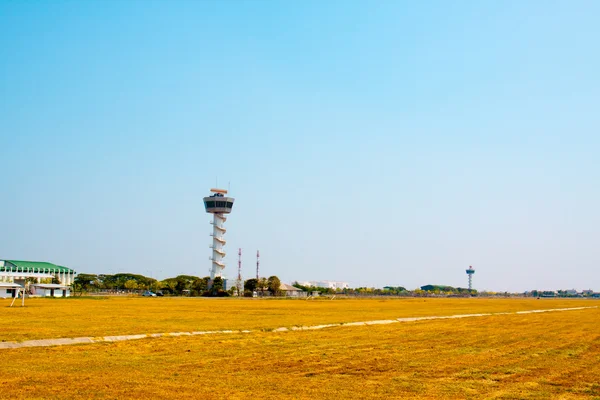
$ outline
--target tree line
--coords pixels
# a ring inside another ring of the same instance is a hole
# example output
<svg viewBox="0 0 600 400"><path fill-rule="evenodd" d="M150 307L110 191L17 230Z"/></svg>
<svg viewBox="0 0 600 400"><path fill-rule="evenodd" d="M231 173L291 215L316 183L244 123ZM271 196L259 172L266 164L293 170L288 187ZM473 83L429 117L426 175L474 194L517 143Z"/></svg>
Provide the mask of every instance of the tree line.
<svg viewBox="0 0 600 400"><path fill-rule="evenodd" d="M216 297L225 297L237 294L237 288L232 286L226 290L224 286L224 281L221 277L217 277L211 282L210 277L200 277L189 275L180 275L159 281L142 275L129 273L120 273L112 275L106 274L89 274L81 273L74 278L73 291L77 294L101 292L123 292L136 293L145 291L160 292L164 294L178 296L182 295ZM246 280L243 285L243 295L249 297L256 295L271 295L275 296L281 294L280 288L281 282L277 276L272 276L268 278L252 279Z"/></svg>
<svg viewBox="0 0 600 400"><path fill-rule="evenodd" d="M243 283L242 293L237 293L237 288L232 285L226 289L222 278L216 277L211 284L209 277L200 277L189 275L179 275L175 277L159 280L138 274L128 273L106 274L89 274L81 273L74 278L73 289L75 294L102 292L117 292L140 293L147 290L155 293L160 292L166 295L180 296L182 295L195 296L224 297L234 295L242 295L247 297L260 296L277 296L282 294L280 289L281 281L277 276L247 279ZM321 295L380 296L405 296L409 297L430 296L469 296L476 295L478 291L442 285L426 285L414 290L409 290L401 286L386 286L382 288L360 287L356 288L336 289L302 285L294 281L293 286L310 294L317 293ZM232 284L232 279L227 282Z"/></svg>
<svg viewBox="0 0 600 400"><path fill-rule="evenodd" d="M399 296L414 297L440 295L441 296L467 296L476 295L478 291L462 288L455 288L450 286L438 285L426 285L414 290L409 290L402 286L386 286L382 288L364 287L337 289L302 285L295 281L292 285L309 293L317 293L320 295L331 295L368 296Z"/></svg>

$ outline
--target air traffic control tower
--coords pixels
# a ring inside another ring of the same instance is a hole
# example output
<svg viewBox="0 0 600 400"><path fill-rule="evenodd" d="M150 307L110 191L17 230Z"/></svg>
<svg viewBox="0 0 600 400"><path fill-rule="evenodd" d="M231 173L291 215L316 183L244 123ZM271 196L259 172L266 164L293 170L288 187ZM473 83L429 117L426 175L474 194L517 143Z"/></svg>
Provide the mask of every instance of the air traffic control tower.
<svg viewBox="0 0 600 400"><path fill-rule="evenodd" d="M226 231L224 224L227 219L225 215L231 212L235 198L227 197L227 190L213 188L210 190L213 194L203 199L205 207L207 213L213 214L213 220L211 223L213 226L213 232L211 235L213 238L211 247L212 249L210 276L211 282L216 276L221 277L225 264L223 260L226 254L224 248L226 242L224 238Z"/></svg>
<svg viewBox="0 0 600 400"><path fill-rule="evenodd" d="M472 290L472 278L475 272L475 269L471 266L470 265L468 269L466 269L466 272L468 276L468 289L471 290Z"/></svg>

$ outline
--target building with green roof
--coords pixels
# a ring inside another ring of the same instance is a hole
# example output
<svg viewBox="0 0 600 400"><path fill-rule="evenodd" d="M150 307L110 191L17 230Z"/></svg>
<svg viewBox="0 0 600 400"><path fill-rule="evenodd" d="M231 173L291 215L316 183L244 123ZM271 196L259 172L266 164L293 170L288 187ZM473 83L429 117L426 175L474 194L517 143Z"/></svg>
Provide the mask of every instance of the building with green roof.
<svg viewBox="0 0 600 400"><path fill-rule="evenodd" d="M62 285L67 286L72 285L76 272L69 268L47 262L21 261L17 260L0 260L0 282L12 282L24 284L27 278L37 278L38 281L45 278L55 278L59 280Z"/></svg>

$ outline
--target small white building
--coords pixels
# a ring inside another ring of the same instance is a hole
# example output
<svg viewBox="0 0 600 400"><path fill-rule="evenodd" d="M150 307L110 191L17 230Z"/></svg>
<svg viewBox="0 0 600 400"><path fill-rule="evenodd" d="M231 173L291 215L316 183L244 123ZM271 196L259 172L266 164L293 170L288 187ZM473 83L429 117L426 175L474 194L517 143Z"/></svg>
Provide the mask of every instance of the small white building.
<svg viewBox="0 0 600 400"><path fill-rule="evenodd" d="M57 284L31 284L29 287L31 297L70 297L70 287L65 285Z"/></svg>
<svg viewBox="0 0 600 400"><path fill-rule="evenodd" d="M0 298L12 298L16 297L18 291L22 289L24 287L16 283L2 282L0 282Z"/></svg>

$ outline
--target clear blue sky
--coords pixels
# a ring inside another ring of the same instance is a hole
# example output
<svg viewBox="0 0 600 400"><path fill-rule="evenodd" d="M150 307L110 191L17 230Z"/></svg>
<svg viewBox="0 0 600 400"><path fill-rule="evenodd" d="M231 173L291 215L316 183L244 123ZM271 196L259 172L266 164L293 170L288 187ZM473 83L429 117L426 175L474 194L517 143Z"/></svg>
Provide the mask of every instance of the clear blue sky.
<svg viewBox="0 0 600 400"><path fill-rule="evenodd" d="M475 288L501 291L571 288L600 290L600 162L600 71L600 1L578 1L14 1L0 0L0 258L52 261L88 273L134 272L161 278L181 274L208 275L210 216L204 213L202 198L215 183L230 188L237 202L228 223L228 276L236 276L237 248L244 248L244 276L253 276L256 248L261 250L261 272L284 280L347 280L353 285L401 285L411 288L427 284L467 285L465 267L475 266Z"/></svg>

